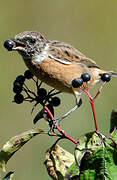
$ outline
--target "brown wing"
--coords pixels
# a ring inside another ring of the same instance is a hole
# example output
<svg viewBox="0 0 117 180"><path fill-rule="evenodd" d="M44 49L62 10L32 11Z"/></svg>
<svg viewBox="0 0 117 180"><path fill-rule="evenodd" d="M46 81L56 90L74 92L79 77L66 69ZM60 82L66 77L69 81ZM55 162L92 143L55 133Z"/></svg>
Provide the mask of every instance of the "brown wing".
<svg viewBox="0 0 117 180"><path fill-rule="evenodd" d="M74 62L82 63L86 65L86 66L90 68L91 67L95 67L99 68L99 66L95 63L96 62L88 58L83 54L76 49L70 45L66 43L57 41L49 41L49 45L47 50L50 58L53 58L58 61L64 64L70 64Z"/></svg>

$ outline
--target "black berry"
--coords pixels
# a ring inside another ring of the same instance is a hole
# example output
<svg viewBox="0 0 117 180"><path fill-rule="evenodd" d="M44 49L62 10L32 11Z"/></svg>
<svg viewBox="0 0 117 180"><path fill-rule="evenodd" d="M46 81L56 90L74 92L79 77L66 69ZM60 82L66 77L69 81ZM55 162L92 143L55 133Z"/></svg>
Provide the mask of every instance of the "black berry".
<svg viewBox="0 0 117 180"><path fill-rule="evenodd" d="M101 80L105 82L109 82L111 79L111 75L107 73L103 73L102 75L101 73Z"/></svg>
<svg viewBox="0 0 117 180"><path fill-rule="evenodd" d="M14 97L14 102L18 103L16 104L21 104L23 102L24 98L25 97L21 94L16 94Z"/></svg>
<svg viewBox="0 0 117 180"><path fill-rule="evenodd" d="M34 76L33 75L30 71L31 70L27 70L24 72L24 76L26 79L30 79Z"/></svg>
<svg viewBox="0 0 117 180"><path fill-rule="evenodd" d="M18 82L16 80L13 86L13 92L17 94L20 94L22 91L22 85Z"/></svg>
<svg viewBox="0 0 117 180"><path fill-rule="evenodd" d="M42 88L39 88L37 92L37 93L40 98L44 98L47 94L47 93L46 89Z"/></svg>
<svg viewBox="0 0 117 180"><path fill-rule="evenodd" d="M83 79L81 78L76 78L72 80L72 85L75 89L76 88L80 87L83 83Z"/></svg>
<svg viewBox="0 0 117 180"><path fill-rule="evenodd" d="M90 77L91 78L89 73L83 73L81 76L81 77L83 80L83 82L87 82L90 81Z"/></svg>
<svg viewBox="0 0 117 180"><path fill-rule="evenodd" d="M12 51L12 49L15 43L10 39L9 39L4 42L4 46L8 51Z"/></svg>
<svg viewBox="0 0 117 180"><path fill-rule="evenodd" d="M19 75L18 77L17 75L16 81L23 85L24 81L25 81L25 77L23 75Z"/></svg>
<svg viewBox="0 0 117 180"><path fill-rule="evenodd" d="M53 97L51 100L51 104L54 106L59 106L61 102L59 97Z"/></svg>

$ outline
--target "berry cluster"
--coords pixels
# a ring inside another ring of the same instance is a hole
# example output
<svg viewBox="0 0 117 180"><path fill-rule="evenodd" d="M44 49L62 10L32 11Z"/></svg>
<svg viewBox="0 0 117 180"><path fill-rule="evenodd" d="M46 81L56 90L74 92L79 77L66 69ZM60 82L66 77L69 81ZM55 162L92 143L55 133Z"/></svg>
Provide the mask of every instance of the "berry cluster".
<svg viewBox="0 0 117 180"><path fill-rule="evenodd" d="M26 79L30 79L33 78L33 74L28 70L27 69L24 73L24 75L21 75L17 76L16 80L13 82L13 91L15 94L14 98L14 102L18 103L16 104L21 104L25 99L23 95L21 94L24 89L25 91L25 88L23 86Z"/></svg>
<svg viewBox="0 0 117 180"><path fill-rule="evenodd" d="M91 79L90 74L86 73L83 73L80 78L76 78L72 80L72 86L75 88L80 88L78 87L82 86L83 82L87 82L90 81L90 77ZM104 74L100 74L101 78L102 81L105 82L109 82L111 79L111 75L108 73L102 73Z"/></svg>
<svg viewBox="0 0 117 180"><path fill-rule="evenodd" d="M74 88L78 88L84 83L82 82L86 82L90 81L90 77L91 79L90 74L86 73L83 73L80 78L76 78L72 80L72 85Z"/></svg>
<svg viewBox="0 0 117 180"><path fill-rule="evenodd" d="M28 70L27 69L24 73L24 75L19 75L13 83L13 92L15 93L14 100L15 103L20 104L24 102L25 101L31 102L35 102L35 105L33 107L32 111L33 111L37 104L41 104L42 106L46 105L54 116L54 111L53 107L55 107L59 106L61 102L59 97L55 96L56 94L60 93L59 91L55 92L52 92L56 89L52 89L51 91L47 92L45 88L41 88L42 82L38 83L38 78L36 81L34 78L32 73ZM30 90L27 86L25 82L26 80L30 80L28 79L32 79L36 86L36 93ZM36 120L35 124L37 122L37 118ZM40 111L41 112L43 109Z"/></svg>

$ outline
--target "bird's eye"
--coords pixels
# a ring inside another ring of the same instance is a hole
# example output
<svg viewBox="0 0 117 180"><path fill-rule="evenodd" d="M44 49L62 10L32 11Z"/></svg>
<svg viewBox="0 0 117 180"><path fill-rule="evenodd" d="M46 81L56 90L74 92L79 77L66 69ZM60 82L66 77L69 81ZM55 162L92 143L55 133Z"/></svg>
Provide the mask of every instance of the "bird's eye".
<svg viewBox="0 0 117 180"><path fill-rule="evenodd" d="M30 40L31 45L32 43L33 45L36 41L36 39L32 38Z"/></svg>
<svg viewBox="0 0 117 180"><path fill-rule="evenodd" d="M36 41L36 39L32 37L27 37L26 40L27 42L28 40L29 44L34 44Z"/></svg>

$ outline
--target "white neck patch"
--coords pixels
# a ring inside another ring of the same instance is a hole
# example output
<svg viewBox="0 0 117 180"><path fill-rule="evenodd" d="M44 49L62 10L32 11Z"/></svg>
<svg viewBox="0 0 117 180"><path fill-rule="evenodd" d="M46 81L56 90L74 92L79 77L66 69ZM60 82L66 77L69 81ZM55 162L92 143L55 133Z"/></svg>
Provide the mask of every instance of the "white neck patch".
<svg viewBox="0 0 117 180"><path fill-rule="evenodd" d="M48 44L41 53L36 56L36 58L32 61L36 63L41 63L44 59L48 58L48 54L47 50L48 48Z"/></svg>
<svg viewBox="0 0 117 180"><path fill-rule="evenodd" d="M46 51L44 51L40 53L33 61L36 63L40 63L46 58L48 58L48 55Z"/></svg>
<svg viewBox="0 0 117 180"><path fill-rule="evenodd" d="M63 59L58 58L52 55L53 54L48 54L48 50L47 52L48 48L48 44L43 51L38 55L36 57L33 61L35 63L41 63L44 59L48 58L48 57L57 61L63 64L67 64L68 65L73 63L68 60L63 58Z"/></svg>

